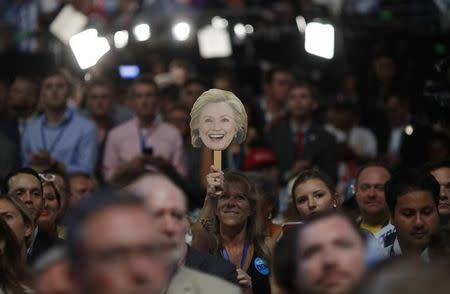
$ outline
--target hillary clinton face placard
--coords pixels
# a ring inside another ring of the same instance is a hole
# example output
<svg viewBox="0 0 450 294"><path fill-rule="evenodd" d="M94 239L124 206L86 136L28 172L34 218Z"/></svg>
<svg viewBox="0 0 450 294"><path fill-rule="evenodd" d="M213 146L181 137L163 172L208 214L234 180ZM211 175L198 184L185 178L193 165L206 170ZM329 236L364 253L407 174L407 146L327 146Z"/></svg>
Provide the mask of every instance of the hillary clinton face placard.
<svg viewBox="0 0 450 294"><path fill-rule="evenodd" d="M193 147L201 147L201 142L211 150L223 150L227 148L233 140L238 143L242 143L245 139L247 130L247 115L244 107L242 103L232 92L216 89L212 89L203 93L196 101L193 106L191 113L191 136Z"/></svg>

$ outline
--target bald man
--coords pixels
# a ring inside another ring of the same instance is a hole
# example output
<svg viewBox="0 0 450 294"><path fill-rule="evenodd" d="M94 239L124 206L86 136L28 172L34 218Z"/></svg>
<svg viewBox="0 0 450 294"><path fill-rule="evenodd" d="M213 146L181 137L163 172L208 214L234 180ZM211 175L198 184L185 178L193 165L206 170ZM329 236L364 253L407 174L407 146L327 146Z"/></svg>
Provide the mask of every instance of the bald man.
<svg viewBox="0 0 450 294"><path fill-rule="evenodd" d="M223 279L237 285L237 277L235 268L229 263L218 259L213 256L197 251L189 247L185 242L185 236L189 228L189 223L187 217L187 204L186 197L182 190L169 179L163 175L159 174L145 174L130 184L127 189L143 197L146 204L151 213L154 218L157 229L171 240L177 244L176 248L173 253L173 257L177 259L181 269L184 270L185 266ZM226 282L224 288L214 288L214 292L223 289L224 293L240 293L238 288ZM206 276L206 279L218 280L211 276ZM205 285L203 290L213 290ZM169 290L176 290L171 283ZM176 275L174 281L178 280ZM217 280L222 283L223 281Z"/></svg>

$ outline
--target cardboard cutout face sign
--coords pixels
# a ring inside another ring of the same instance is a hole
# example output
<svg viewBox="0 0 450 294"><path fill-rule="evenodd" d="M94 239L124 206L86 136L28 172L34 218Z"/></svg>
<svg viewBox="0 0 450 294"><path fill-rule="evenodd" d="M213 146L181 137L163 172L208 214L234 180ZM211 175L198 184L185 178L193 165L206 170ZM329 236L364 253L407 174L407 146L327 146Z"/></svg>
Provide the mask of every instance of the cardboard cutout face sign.
<svg viewBox="0 0 450 294"><path fill-rule="evenodd" d="M215 89L212 89L205 92L197 99L192 108L190 125L191 129L191 138L193 147L201 147L201 142L211 150L224 150L230 145L233 140L238 143L242 143L245 139L247 131L247 115L244 107L242 103L232 92Z"/></svg>

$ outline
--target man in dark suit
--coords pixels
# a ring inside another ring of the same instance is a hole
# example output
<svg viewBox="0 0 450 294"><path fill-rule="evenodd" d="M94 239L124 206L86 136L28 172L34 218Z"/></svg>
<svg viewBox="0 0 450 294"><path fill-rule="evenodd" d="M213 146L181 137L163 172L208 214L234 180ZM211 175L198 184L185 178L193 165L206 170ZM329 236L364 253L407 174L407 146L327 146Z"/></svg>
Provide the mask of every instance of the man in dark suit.
<svg viewBox="0 0 450 294"><path fill-rule="evenodd" d="M390 168L394 169L403 168L418 167L424 164L427 159L427 144L430 138L431 132L431 128L414 120L410 112L409 106L409 102L402 94L390 94L384 101L384 111L385 116L384 121L374 130L378 141L378 149L382 159L386 161Z"/></svg>
<svg viewBox="0 0 450 294"><path fill-rule="evenodd" d="M187 217L187 204L185 195L179 187L166 177L160 174L148 174L140 177L128 186L128 189L144 198L148 208L155 219L156 228L163 234L175 243L177 248L174 252L180 266L184 266L215 276L238 285L236 269L232 264L224 260L220 260L211 255L196 250L187 245L185 241L185 236L189 228L189 223Z"/></svg>
<svg viewBox="0 0 450 294"><path fill-rule="evenodd" d="M44 205L42 184L39 175L32 168L22 168L9 173L5 179L4 188L4 192L22 201L29 211L35 224L35 227L31 236L31 243L27 252L27 263L32 264L34 260L48 249L57 243L58 239L52 237L44 231L40 229L36 224Z"/></svg>
<svg viewBox="0 0 450 294"><path fill-rule="evenodd" d="M326 131L323 127L313 121L313 115L318 106L310 85L306 83L297 83L291 90L289 95L287 115L281 120L270 128L267 137L269 145L275 153L282 180L287 181L303 170L313 167L316 167L328 174L332 179L337 180L337 169L336 142L333 136Z"/></svg>
<svg viewBox="0 0 450 294"><path fill-rule="evenodd" d="M2 168L0 172L0 177L4 177L12 170L20 167L20 153L21 143L20 138L26 124L35 113L39 95L39 86L35 78L30 75L17 75L8 92L5 88L5 98L0 98L5 100L0 102L0 161Z"/></svg>
<svg viewBox="0 0 450 294"><path fill-rule="evenodd" d="M187 248L187 252L185 256L185 266L223 279L234 284L238 285L235 267L231 263L226 261L222 259L217 258L212 255L194 249L186 244Z"/></svg>

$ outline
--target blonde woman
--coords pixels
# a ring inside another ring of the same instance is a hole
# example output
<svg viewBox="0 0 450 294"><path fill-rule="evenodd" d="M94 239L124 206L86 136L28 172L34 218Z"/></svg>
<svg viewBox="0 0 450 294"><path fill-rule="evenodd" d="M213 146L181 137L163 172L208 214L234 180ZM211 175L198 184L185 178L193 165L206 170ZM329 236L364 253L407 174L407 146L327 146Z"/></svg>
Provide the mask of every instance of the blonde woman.
<svg viewBox="0 0 450 294"><path fill-rule="evenodd" d="M216 89L210 89L202 94L195 102L190 113L191 117L190 125L192 145L200 148L202 143L212 150L223 150L227 148L232 141L240 144L246 139L248 119L245 109L241 101L232 92Z"/></svg>

